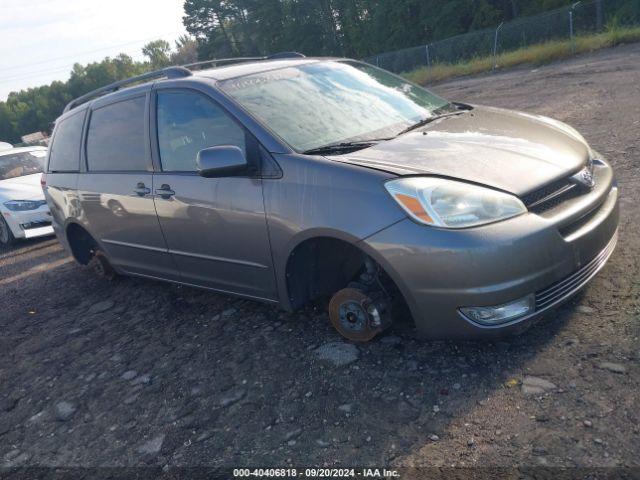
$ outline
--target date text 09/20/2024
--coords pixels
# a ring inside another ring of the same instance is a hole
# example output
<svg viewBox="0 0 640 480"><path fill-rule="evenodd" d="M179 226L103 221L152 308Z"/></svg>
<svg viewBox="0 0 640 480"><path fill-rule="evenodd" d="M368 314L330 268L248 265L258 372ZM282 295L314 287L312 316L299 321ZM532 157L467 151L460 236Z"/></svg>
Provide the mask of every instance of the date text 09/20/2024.
<svg viewBox="0 0 640 480"><path fill-rule="evenodd" d="M298 477L317 478L395 478L399 477L398 471L393 469L365 468L361 469L347 468L307 468L303 469L289 468L268 468L264 469L259 468L255 469L233 469L233 478L248 478L252 477L265 478L294 478Z"/></svg>

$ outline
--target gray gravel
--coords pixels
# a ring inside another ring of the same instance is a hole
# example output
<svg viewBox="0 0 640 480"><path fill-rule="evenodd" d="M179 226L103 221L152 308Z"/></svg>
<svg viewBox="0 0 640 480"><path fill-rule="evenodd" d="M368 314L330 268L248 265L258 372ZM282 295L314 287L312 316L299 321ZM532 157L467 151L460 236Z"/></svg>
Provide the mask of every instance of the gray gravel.
<svg viewBox="0 0 640 480"><path fill-rule="evenodd" d="M354 344L342 342L329 342L319 347L316 351L318 358L325 361L334 366L339 367L348 365L358 360L359 356L359 352L357 347Z"/></svg>
<svg viewBox="0 0 640 480"><path fill-rule="evenodd" d="M59 401L55 406L55 413L58 420L65 421L69 420L75 413L77 409L72 403L65 401Z"/></svg>
<svg viewBox="0 0 640 480"><path fill-rule="evenodd" d="M158 454L162 447L166 435L162 434L155 437L150 440L145 442L137 449L138 453L152 455Z"/></svg>
<svg viewBox="0 0 640 480"><path fill-rule="evenodd" d="M542 394L546 392L551 391L557 388L556 385L549 381L542 378L531 376L526 376L522 383L522 393L529 395Z"/></svg>
<svg viewBox="0 0 640 480"><path fill-rule="evenodd" d="M356 346L343 342L331 327L326 314L311 309L289 315L270 306L179 286L126 278L111 282L99 279L73 263L53 240L28 241L0 254L0 382L0 460L3 465L51 465L262 466L500 465L637 466L640 458L640 282L638 260L640 256L640 45L630 45L539 68L527 68L437 85L434 90L451 99L527 110L568 121L614 163L622 192L620 244L610 262L582 295L521 336L489 343L428 342L416 339L408 322L399 322L389 333L369 344ZM526 394L524 385L542 388L542 393ZM75 412L61 422L57 412Z"/></svg>

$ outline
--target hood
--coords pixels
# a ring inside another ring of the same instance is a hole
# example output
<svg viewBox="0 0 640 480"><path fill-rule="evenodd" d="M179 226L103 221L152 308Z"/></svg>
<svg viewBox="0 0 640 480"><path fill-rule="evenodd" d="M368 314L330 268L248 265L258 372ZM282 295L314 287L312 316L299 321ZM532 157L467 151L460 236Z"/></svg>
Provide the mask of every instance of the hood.
<svg viewBox="0 0 640 480"><path fill-rule="evenodd" d="M44 196L40 182L41 174L37 172L37 174L28 175L4 180L0 180L0 197L3 201L12 200L44 200Z"/></svg>
<svg viewBox="0 0 640 480"><path fill-rule="evenodd" d="M369 167L401 175L428 174L454 178L481 184L522 196L552 181L571 175L583 168L589 157L589 147L580 134L566 124L545 117L489 107L476 107L469 111L436 120L424 127L366 149L343 155L328 157L334 160Z"/></svg>

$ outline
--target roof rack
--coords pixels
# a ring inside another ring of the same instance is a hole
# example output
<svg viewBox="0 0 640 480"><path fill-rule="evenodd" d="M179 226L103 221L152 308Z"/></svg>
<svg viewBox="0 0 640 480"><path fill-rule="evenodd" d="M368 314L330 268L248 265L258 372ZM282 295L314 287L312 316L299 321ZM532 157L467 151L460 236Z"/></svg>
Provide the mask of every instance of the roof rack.
<svg viewBox="0 0 640 480"><path fill-rule="evenodd" d="M284 52L280 52L267 56L266 59L276 59L297 58L305 58L305 55L301 53L293 51L288 51Z"/></svg>
<svg viewBox="0 0 640 480"><path fill-rule="evenodd" d="M144 81L160 78L181 78L191 76L193 73L186 68L179 66L174 67L168 67L160 70L149 72L136 76L118 81L90 92L73 100L66 105L64 112L66 112L77 106L97 97L116 91L125 86Z"/></svg>
<svg viewBox="0 0 640 480"><path fill-rule="evenodd" d="M210 64L217 65L221 63L238 63L250 61L258 61L275 59L294 58L303 58L306 56L297 52L281 52L272 55L259 57L238 57L219 59L215 59L191 63L181 66L168 67L163 69L145 73L140 75L118 81L92 91L73 100L67 104L63 112L66 112L90 100L106 94L114 92L123 87L144 81L161 78L166 78L170 79L187 77L193 75L191 69L194 67L199 67Z"/></svg>
<svg viewBox="0 0 640 480"><path fill-rule="evenodd" d="M295 58L305 58L304 54L297 52L280 52L268 56L246 57L236 57L217 59L213 59L191 63L189 64L183 65L184 68L193 69L193 67L201 67L207 65L212 65L216 66L220 64L239 63L251 61L259 61L276 59Z"/></svg>
<svg viewBox="0 0 640 480"><path fill-rule="evenodd" d="M213 59L191 63L189 64L183 65L184 68L191 69L195 67L201 67L207 65L212 65L216 66L222 63L226 64L231 63L239 63L251 61L261 61L266 59L266 57L263 56L259 57L237 57L217 59Z"/></svg>

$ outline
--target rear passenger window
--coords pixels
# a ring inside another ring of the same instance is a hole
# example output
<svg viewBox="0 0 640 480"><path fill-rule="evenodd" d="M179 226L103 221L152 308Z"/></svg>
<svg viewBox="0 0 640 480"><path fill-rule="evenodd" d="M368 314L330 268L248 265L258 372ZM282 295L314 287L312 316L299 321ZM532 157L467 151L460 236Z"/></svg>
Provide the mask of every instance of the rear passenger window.
<svg viewBox="0 0 640 480"><path fill-rule="evenodd" d="M159 92L157 103L157 119L158 139L161 162L163 171L195 171L197 155L199 151L208 147L223 145L235 145L245 151L245 132L223 109L201 94L190 92Z"/></svg>
<svg viewBox="0 0 640 480"><path fill-rule="evenodd" d="M145 97L141 96L111 104L94 110L91 115L87 140L87 154L88 170L93 171L147 171L147 156L145 146Z"/></svg>
<svg viewBox="0 0 640 480"><path fill-rule="evenodd" d="M50 172L77 172L79 169L79 158L82 129L86 110L84 110L64 119L57 124L52 144L50 148L50 156L48 170Z"/></svg>

